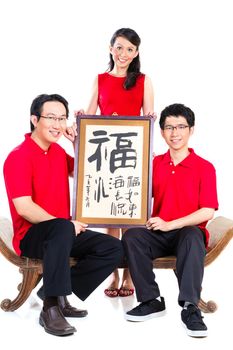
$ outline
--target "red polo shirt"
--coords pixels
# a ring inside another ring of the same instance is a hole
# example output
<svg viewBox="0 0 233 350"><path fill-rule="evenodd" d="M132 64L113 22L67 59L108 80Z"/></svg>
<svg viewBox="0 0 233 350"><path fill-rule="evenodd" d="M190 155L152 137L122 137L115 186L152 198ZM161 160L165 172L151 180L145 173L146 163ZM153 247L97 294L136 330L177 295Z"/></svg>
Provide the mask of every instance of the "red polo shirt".
<svg viewBox="0 0 233 350"><path fill-rule="evenodd" d="M170 156L170 151L164 154L155 157L153 163L153 194L154 200L152 217L158 216L159 217L166 221L171 221L183 217L196 211L199 209L204 207L218 209L218 204L216 184L216 174L214 166L209 162L195 154L193 149L189 149L190 153L184 160L175 166ZM206 234L206 245L208 244L209 234L207 230L205 229L207 222L203 222L198 225Z"/></svg>
<svg viewBox="0 0 233 350"><path fill-rule="evenodd" d="M55 143L51 144L47 152L38 146L30 136L32 134L26 134L24 141L9 154L4 164L4 177L13 224L14 231L13 244L15 250L18 255L22 254L19 247L21 238L22 239L32 224L18 214L12 201L12 199L24 196L31 196L33 201L40 206L50 214L56 217L70 219L70 200L68 176L73 171L74 163L73 158L69 156L61 146Z"/></svg>

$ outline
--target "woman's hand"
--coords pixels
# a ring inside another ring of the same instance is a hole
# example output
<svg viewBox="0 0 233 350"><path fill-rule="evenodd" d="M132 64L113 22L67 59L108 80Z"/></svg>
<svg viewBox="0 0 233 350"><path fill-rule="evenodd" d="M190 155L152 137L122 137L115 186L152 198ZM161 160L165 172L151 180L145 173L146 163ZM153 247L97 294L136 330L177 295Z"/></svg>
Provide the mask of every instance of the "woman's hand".
<svg viewBox="0 0 233 350"><path fill-rule="evenodd" d="M144 115L145 116L151 117L151 120L152 118L155 122L157 118L157 116L155 112L150 112Z"/></svg>
<svg viewBox="0 0 233 350"><path fill-rule="evenodd" d="M85 115L85 113L84 109L79 109L81 110L74 111L74 116L77 117L83 115Z"/></svg>

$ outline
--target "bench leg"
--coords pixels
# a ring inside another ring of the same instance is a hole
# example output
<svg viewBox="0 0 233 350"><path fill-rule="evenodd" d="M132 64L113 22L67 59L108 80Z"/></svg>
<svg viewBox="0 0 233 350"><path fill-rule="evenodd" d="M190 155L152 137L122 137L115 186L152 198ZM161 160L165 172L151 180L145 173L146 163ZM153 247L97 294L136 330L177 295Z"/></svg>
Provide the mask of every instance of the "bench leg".
<svg viewBox="0 0 233 350"><path fill-rule="evenodd" d="M1 303L1 308L5 311L14 311L20 307L27 299L31 293L31 292L37 284L41 278L41 274L38 271L38 269L30 269L26 268L28 269L22 269L19 271L23 274L22 282L20 285L19 293L15 299L11 301L10 299L4 299Z"/></svg>
<svg viewBox="0 0 233 350"><path fill-rule="evenodd" d="M207 313L214 313L217 309L217 305L214 301L210 301L206 302L201 299L200 298L198 305L198 306L202 312Z"/></svg>

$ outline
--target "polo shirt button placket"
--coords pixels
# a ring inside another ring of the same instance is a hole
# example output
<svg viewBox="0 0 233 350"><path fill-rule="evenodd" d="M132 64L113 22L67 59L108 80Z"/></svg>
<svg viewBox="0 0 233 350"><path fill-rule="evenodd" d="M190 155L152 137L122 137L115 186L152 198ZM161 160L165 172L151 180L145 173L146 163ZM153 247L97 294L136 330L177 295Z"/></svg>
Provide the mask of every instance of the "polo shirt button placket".
<svg viewBox="0 0 233 350"><path fill-rule="evenodd" d="M174 165L173 162L170 162L170 167L171 165L174 169ZM174 174L175 174L175 170L172 170L171 173Z"/></svg>

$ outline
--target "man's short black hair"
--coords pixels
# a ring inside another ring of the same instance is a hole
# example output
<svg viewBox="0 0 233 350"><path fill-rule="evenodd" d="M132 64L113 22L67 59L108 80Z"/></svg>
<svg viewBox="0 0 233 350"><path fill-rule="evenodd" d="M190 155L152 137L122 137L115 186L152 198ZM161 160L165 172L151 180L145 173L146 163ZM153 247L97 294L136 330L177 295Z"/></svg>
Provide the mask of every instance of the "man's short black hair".
<svg viewBox="0 0 233 350"><path fill-rule="evenodd" d="M30 111L30 115L35 115L37 118L38 121L40 118L44 103L52 101L56 101L59 102L63 104L66 110L67 119L69 114L68 104L67 100L65 98L58 94L49 94L51 95L45 94L40 94L42 95L38 95L33 101L31 105ZM35 128L32 122L30 122L31 131L33 131Z"/></svg>
<svg viewBox="0 0 233 350"><path fill-rule="evenodd" d="M161 113L159 124L161 129L164 129L166 118L172 116L177 117L181 116L185 118L189 126L190 127L194 126L195 122L195 115L193 111L188 107L183 104L180 104L176 103L166 107Z"/></svg>

